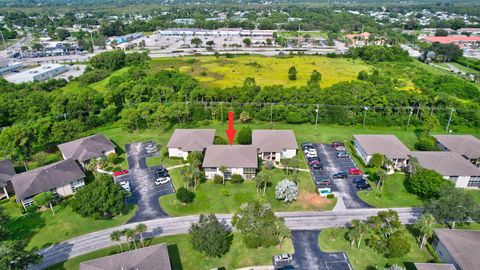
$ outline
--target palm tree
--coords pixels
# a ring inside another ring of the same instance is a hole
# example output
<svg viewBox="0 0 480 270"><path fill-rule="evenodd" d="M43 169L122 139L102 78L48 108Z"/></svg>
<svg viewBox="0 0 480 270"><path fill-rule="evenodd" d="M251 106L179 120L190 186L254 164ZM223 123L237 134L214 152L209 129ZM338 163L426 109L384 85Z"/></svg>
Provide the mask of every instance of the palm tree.
<svg viewBox="0 0 480 270"><path fill-rule="evenodd" d="M386 171L380 170L376 173L378 178L377 183L377 190L379 187L381 192L383 189L384 182L387 176L385 172Z"/></svg>
<svg viewBox="0 0 480 270"><path fill-rule="evenodd" d="M260 187L261 188L263 188L263 196L265 196L266 189L267 183L267 179L266 175L262 172L259 172L255 178L254 178L255 180L257 192L257 196L259 192Z"/></svg>
<svg viewBox="0 0 480 270"><path fill-rule="evenodd" d="M289 167L291 163L291 159L286 158L288 159L283 159L282 158L281 163L283 163L286 169L285 174L286 172L286 176L288 176L288 173Z"/></svg>
<svg viewBox="0 0 480 270"><path fill-rule="evenodd" d="M223 185L225 185L225 173L227 170L226 166L222 165L219 167L219 171L222 173L223 181Z"/></svg>
<svg viewBox="0 0 480 270"><path fill-rule="evenodd" d="M123 252L123 250L121 242L121 232L119 231L113 231L110 235L110 239L117 242L120 248L121 252Z"/></svg>
<svg viewBox="0 0 480 270"><path fill-rule="evenodd" d="M191 181L190 175L190 171L188 167L182 167L180 171L180 175L182 176L182 180L184 181L184 187L187 189L189 189Z"/></svg>
<svg viewBox="0 0 480 270"><path fill-rule="evenodd" d="M192 177L194 180L194 189L196 192L198 184L198 180L199 180L201 176L201 172L199 168L197 167L192 167L191 169L191 173Z"/></svg>
<svg viewBox="0 0 480 270"><path fill-rule="evenodd" d="M139 224L135 227L135 232L140 236L140 240L142 244L143 247L145 247L143 235L146 231L147 230L147 226L144 224L141 223Z"/></svg>
<svg viewBox="0 0 480 270"><path fill-rule="evenodd" d="M97 170L98 165L98 161L97 159L93 159L89 161L87 165L87 170L91 171L95 176L97 173L96 168Z"/></svg>
<svg viewBox="0 0 480 270"><path fill-rule="evenodd" d="M352 225L355 229L358 235L357 244L357 248L360 248L360 246L363 235L367 233L368 231L368 225L364 222L360 220L352 220Z"/></svg>
<svg viewBox="0 0 480 270"><path fill-rule="evenodd" d="M133 241L135 249L137 249L137 248L134 236L135 236L135 231L131 229L125 229L123 232L123 233L125 236L127 240L127 243L130 251L130 241Z"/></svg>
<svg viewBox="0 0 480 270"><path fill-rule="evenodd" d="M431 237L432 237L434 230L435 218L430 214L425 214L420 217L415 224L416 229L418 229L421 234L420 246L420 249L422 249L426 243L426 240Z"/></svg>

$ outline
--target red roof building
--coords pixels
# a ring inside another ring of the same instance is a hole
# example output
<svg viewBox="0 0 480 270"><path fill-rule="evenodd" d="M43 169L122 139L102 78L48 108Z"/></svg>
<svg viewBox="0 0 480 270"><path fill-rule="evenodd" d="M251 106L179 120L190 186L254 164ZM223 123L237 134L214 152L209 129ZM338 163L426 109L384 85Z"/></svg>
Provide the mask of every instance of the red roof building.
<svg viewBox="0 0 480 270"><path fill-rule="evenodd" d="M466 45L476 44L480 44L480 36L473 36L455 35L453 36L428 36L421 38L425 41L431 43L438 42L442 44L445 44L452 43L462 47Z"/></svg>

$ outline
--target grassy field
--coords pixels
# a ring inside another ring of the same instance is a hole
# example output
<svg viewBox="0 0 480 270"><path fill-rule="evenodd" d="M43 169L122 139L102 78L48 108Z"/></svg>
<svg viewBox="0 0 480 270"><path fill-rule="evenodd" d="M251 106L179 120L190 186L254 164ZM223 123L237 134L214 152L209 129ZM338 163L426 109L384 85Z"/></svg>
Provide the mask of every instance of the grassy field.
<svg viewBox="0 0 480 270"><path fill-rule="evenodd" d="M340 58L328 58L324 56L305 56L285 57L281 58L277 57L267 57L255 55L250 55L246 56L239 56L232 58L207 56L203 57L185 57L153 59L151 63L151 72L156 72L168 68L174 68L192 75L205 85L216 87L225 87L242 85L246 77L254 77L257 84L263 86L268 85L299 86L306 85L312 71L316 70L322 74L321 86L326 87L341 81L346 81L355 80L359 71L364 70L368 70L371 68L359 60L346 59ZM298 72L297 76L297 80L291 82L288 78L288 71L291 66L295 66Z"/></svg>
<svg viewBox="0 0 480 270"><path fill-rule="evenodd" d="M56 214L53 215L50 209L22 215L20 209L16 206L14 202L8 201L2 201L0 205L6 210L11 219L6 226L7 230L11 232L11 235L13 239L27 240L28 244L27 248L30 250L37 250L71 238L91 232L100 230L120 225L125 223L134 215L135 211L134 206L130 206L126 213L108 220L99 220L83 217L73 211L72 208L65 203L60 204L54 207Z"/></svg>
<svg viewBox="0 0 480 270"><path fill-rule="evenodd" d="M167 243L172 269L176 270L189 269L210 269L218 267L225 267L225 269L235 269L240 267L244 267L256 265L271 265L271 256L281 253L293 253L293 246L290 239L286 239L282 247L278 246L269 248L249 249L244 245L240 234L234 232L232 244L228 253L218 258L210 258L197 251L193 250L190 240L190 236L186 234L156 238L145 241L150 245L162 243ZM73 258L63 263L47 268L50 270L78 270L81 262L115 254L119 252L118 246L114 246L103 249L97 251Z"/></svg>
<svg viewBox="0 0 480 270"><path fill-rule="evenodd" d="M416 269L413 263L416 262L428 262L432 259L430 254L426 250L419 250L418 246L413 235L409 234L407 241L410 243L411 249L407 255L399 258L387 258L366 246L364 240L360 248L350 248L350 243L345 236L347 229L339 228L329 228L322 231L319 237L319 246L322 251L331 252L337 252L342 251L346 253L352 265L353 269L357 270L376 269L382 269L387 266L393 264L398 264L412 270Z"/></svg>
<svg viewBox="0 0 480 270"><path fill-rule="evenodd" d="M284 171L278 169L274 169L268 172L270 183L266 191L266 195L257 195L254 181L245 181L241 184L233 184L227 181L225 185L214 183L210 180L200 185L197 191L193 202L185 205L177 200L174 193L160 198L160 203L163 209L169 214L174 216L178 216L203 213L232 213L238 210L241 204L257 199L263 200L271 204L275 211L290 211L313 210L330 210L335 206L336 200L321 199L315 192L315 187L308 172L299 172L300 190L299 195L297 200L291 203L285 203L275 198L275 184L286 178ZM185 185L184 184L179 173L179 169L169 171L177 189Z"/></svg>
<svg viewBox="0 0 480 270"><path fill-rule="evenodd" d="M387 178L383 187L383 190L381 191L377 189L375 183L371 183L372 189L371 191L359 191L358 195L362 200L375 207L383 208L394 207L405 207L422 206L422 201L415 195L410 193L405 189L404 182L406 180L406 176L403 174L393 174Z"/></svg>

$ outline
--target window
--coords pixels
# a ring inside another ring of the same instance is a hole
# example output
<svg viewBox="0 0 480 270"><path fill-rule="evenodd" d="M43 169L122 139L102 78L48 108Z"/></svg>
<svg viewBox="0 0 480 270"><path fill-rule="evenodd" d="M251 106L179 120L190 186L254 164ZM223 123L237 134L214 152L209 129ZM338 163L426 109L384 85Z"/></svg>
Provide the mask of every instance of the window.
<svg viewBox="0 0 480 270"><path fill-rule="evenodd" d="M256 172L256 168L244 168L244 178L247 179L253 179L251 178L255 177Z"/></svg>
<svg viewBox="0 0 480 270"><path fill-rule="evenodd" d="M471 176L467 185L467 187L480 187L480 176Z"/></svg>
<svg viewBox="0 0 480 270"><path fill-rule="evenodd" d="M451 182L456 183L459 177L460 176L450 176L449 179Z"/></svg>

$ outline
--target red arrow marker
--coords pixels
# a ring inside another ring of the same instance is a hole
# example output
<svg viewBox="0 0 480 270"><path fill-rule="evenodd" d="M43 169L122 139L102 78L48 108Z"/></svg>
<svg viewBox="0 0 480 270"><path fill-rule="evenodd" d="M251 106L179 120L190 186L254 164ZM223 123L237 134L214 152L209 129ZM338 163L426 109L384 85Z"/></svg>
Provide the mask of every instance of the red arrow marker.
<svg viewBox="0 0 480 270"><path fill-rule="evenodd" d="M228 128L226 131L226 132L228 139L230 145L232 145L236 132L236 131L234 128L234 112L230 111L229 113L228 111Z"/></svg>

